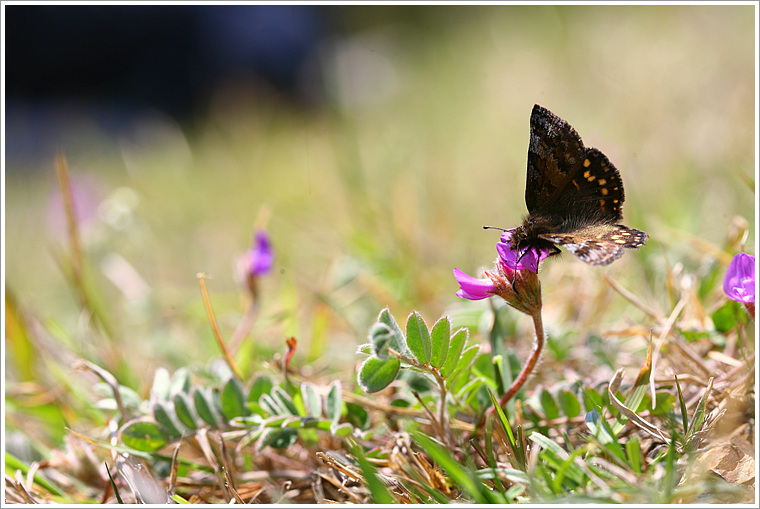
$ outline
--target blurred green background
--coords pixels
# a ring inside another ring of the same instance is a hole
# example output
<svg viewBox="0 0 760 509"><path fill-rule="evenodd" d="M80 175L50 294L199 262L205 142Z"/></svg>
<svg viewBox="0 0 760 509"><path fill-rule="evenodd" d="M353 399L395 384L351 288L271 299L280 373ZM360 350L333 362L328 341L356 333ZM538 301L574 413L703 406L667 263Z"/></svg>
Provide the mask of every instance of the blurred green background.
<svg viewBox="0 0 760 509"><path fill-rule="evenodd" d="M205 111L186 123L156 112L138 112L134 129L122 136L111 136L80 116L57 145L67 158L72 181L91 197L92 207L82 226L85 246L98 289L124 354L145 376L159 365L203 362L218 354L202 304L195 273L211 274L207 284L222 331L228 337L240 318L244 299L234 276L235 260L249 247L256 224L266 224L276 249L275 271L262 281L262 308L250 338L280 351L287 335L298 337L300 358L318 358L318 365L351 365L374 317L386 304L400 321L417 308L431 325L440 314L486 306L457 299L452 267L473 274L493 263L498 232L481 230L482 225L512 227L522 222L530 111L537 102L574 125L587 146L599 147L620 170L626 189L624 224L650 232L649 245L604 268L589 267L566 254L541 266L548 327L578 300L606 298L616 303L617 311L595 313L592 326L598 330L636 317L620 297L611 298L601 273L618 280L653 308L671 311L665 289L668 269L678 265L697 272L707 256L694 239L722 247L737 215L749 221L748 246L754 246L755 99L755 6L713 6L383 6L325 7L339 30L321 42L312 65L318 67L324 99L304 106L251 76L219 85ZM52 155L5 161L5 239L6 289L26 311L81 353L100 347L54 258L67 248Z"/></svg>

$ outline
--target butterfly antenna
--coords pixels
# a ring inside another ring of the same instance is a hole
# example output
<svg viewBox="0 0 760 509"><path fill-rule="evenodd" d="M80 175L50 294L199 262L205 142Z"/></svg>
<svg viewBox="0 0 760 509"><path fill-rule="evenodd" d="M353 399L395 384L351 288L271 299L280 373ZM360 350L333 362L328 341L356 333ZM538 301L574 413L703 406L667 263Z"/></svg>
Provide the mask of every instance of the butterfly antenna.
<svg viewBox="0 0 760 509"><path fill-rule="evenodd" d="M496 229L502 231L506 231L508 230L500 227L488 226L483 226L483 229Z"/></svg>

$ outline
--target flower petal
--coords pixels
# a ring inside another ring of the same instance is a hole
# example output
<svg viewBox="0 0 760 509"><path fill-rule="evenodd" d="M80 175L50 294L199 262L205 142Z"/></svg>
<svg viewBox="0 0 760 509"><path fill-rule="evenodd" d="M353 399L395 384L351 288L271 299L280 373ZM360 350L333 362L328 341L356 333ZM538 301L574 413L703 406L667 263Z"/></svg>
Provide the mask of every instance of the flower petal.
<svg viewBox="0 0 760 509"><path fill-rule="evenodd" d="M723 283L724 291L730 299L740 302L755 302L755 257L744 253L738 253L732 260L728 269Z"/></svg>
<svg viewBox="0 0 760 509"><path fill-rule="evenodd" d="M507 230L502 233L501 240L497 243L497 251L500 257L506 266L514 270L522 270L526 269L532 272L537 272L539 263L549 255L549 251L531 247L524 251L520 252L512 248L511 244L512 230Z"/></svg>
<svg viewBox="0 0 760 509"><path fill-rule="evenodd" d="M478 278L470 276L458 269L454 268L453 271L454 276L460 286L460 290L455 294L460 297L471 300L481 300L492 296L495 289L493 281L489 278Z"/></svg>
<svg viewBox="0 0 760 509"><path fill-rule="evenodd" d="M249 263L249 270L252 275L258 276L267 273L271 268L274 258L274 254L268 234L265 230L259 230L256 234L254 245L248 253Z"/></svg>

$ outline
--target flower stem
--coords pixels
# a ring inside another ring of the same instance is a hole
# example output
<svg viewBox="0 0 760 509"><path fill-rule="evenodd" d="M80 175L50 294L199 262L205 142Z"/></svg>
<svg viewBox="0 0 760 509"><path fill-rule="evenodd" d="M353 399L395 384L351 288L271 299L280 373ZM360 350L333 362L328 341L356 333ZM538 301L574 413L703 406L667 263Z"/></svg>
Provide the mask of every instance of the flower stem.
<svg viewBox="0 0 760 509"><path fill-rule="evenodd" d="M437 376L441 398L439 405L439 421L443 434L442 438L447 446L450 446L451 431L450 430L448 421L447 402L447 389L444 380L439 376ZM432 371L437 372L437 369Z"/></svg>
<svg viewBox="0 0 760 509"><path fill-rule="evenodd" d="M535 337L531 354L521 372L513 382L507 392L499 399L499 405L502 407L520 390L532 373L539 360L545 341L545 336L542 321L542 316L539 308L532 316L534 323L535 333ZM488 410L491 414L495 413L495 408Z"/></svg>
<svg viewBox="0 0 760 509"><path fill-rule="evenodd" d="M256 296L252 296L248 303L244 314L233 333L229 341L229 350L234 354L235 354L252 328L256 317L259 305L259 301Z"/></svg>

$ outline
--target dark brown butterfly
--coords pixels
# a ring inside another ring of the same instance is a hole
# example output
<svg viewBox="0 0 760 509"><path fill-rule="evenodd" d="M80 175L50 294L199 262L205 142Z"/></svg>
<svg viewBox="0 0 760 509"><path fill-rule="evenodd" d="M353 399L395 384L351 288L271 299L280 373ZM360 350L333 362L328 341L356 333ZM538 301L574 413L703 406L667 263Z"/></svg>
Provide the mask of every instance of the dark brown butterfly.
<svg viewBox="0 0 760 509"><path fill-rule="evenodd" d="M624 190L619 172L600 150L584 147L581 138L572 126L543 107L534 105L530 122L531 130L528 157L525 199L529 214L522 225L513 230L511 240L511 248L519 252L524 248L543 250L553 254L561 252L557 246L562 246L583 261L592 265L606 265L622 256L625 248L638 248L644 245L648 237L646 232L621 225Z"/></svg>

